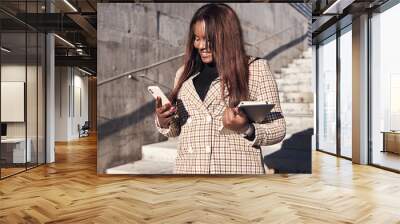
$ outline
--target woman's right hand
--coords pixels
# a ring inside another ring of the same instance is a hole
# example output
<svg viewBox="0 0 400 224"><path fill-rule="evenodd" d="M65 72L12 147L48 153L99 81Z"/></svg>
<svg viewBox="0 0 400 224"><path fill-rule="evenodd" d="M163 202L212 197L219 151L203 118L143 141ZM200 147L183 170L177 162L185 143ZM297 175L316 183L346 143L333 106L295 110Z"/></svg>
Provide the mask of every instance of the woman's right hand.
<svg viewBox="0 0 400 224"><path fill-rule="evenodd" d="M156 102L156 110L155 110L158 121L161 128L168 128L170 124L172 118L176 112L176 107L174 107L169 103L168 103L163 106L160 97L157 97Z"/></svg>

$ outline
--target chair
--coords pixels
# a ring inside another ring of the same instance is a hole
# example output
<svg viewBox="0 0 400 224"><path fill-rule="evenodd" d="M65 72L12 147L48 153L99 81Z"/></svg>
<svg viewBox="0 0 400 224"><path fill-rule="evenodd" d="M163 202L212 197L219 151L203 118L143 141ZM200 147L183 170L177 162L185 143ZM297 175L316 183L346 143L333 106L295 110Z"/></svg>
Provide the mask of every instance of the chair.
<svg viewBox="0 0 400 224"><path fill-rule="evenodd" d="M85 121L85 122L82 126L81 128L79 124L78 125L79 138L83 137L87 137L89 134L90 124L89 126L89 121Z"/></svg>

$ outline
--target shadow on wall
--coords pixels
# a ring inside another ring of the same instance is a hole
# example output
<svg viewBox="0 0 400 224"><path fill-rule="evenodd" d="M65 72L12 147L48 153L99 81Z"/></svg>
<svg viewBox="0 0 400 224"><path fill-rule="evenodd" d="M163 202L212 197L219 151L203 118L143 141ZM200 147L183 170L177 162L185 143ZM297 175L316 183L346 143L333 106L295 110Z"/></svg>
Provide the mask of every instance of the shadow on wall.
<svg viewBox="0 0 400 224"><path fill-rule="evenodd" d="M265 59L269 61L273 59L273 58L277 56L281 53L301 43L308 37L308 33L305 33L305 34L285 44L283 44L275 49L273 50L269 53L263 57Z"/></svg>
<svg viewBox="0 0 400 224"><path fill-rule="evenodd" d="M275 173L311 173L312 169L312 160L311 156L312 150L312 143L313 127L305 130L295 133L288 139L284 140L280 150L268 155L264 156L264 162L269 168L273 168L275 171Z"/></svg>
<svg viewBox="0 0 400 224"><path fill-rule="evenodd" d="M106 138L115 133L130 126L138 124L142 120L150 115L153 115L154 110L155 106L155 102L154 100L144 104L138 109L126 115L115 118L109 119L104 118L100 117L104 120L98 127L99 133L98 131L98 136L99 140Z"/></svg>
<svg viewBox="0 0 400 224"><path fill-rule="evenodd" d="M144 119L150 116L154 116L155 107L156 101L152 100L140 106L141 107L130 113L119 117L110 119L102 117L98 117L104 120L98 127L99 132L98 137L101 140L110 136L121 130L133 125L136 125ZM166 95L168 96L172 93L166 91Z"/></svg>

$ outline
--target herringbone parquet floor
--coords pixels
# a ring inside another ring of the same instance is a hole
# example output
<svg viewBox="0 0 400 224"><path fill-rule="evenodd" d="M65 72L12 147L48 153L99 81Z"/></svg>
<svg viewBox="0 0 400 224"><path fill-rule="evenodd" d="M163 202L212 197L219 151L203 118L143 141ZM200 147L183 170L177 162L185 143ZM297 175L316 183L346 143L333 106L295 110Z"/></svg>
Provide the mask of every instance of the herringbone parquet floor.
<svg viewBox="0 0 400 224"><path fill-rule="evenodd" d="M352 165L350 161L336 158L316 151L313 155L313 175L272 175L261 177L238 176L224 177L168 177L164 176L152 177L108 176L96 176L96 139L91 137L67 144L56 144L56 163L40 167L7 179L0 181L0 223L164 223L308 223L400 223L400 175L368 166Z"/></svg>

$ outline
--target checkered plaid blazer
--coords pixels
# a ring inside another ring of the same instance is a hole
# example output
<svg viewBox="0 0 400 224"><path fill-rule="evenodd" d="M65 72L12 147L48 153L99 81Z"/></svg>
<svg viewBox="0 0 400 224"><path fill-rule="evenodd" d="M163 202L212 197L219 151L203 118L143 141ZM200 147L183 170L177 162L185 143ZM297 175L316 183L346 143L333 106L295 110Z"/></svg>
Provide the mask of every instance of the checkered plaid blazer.
<svg viewBox="0 0 400 224"><path fill-rule="evenodd" d="M253 141L250 141L235 132L223 127L222 117L228 99L222 100L220 88L220 79L218 78L212 82L204 101L201 100L197 93L192 80L196 75L193 76L184 82L178 94L177 101L178 116L171 120L170 127L166 129L160 128L156 118L156 125L159 132L168 137L174 137L179 136L177 157L175 162L174 173L181 174L265 174L261 148L260 146L275 144L279 142L284 138L286 131L285 121L281 110L277 86L276 82L266 60L260 58L249 65L249 100L258 101L266 101L276 105L271 112L267 114L265 122L261 123L253 123L255 128L255 137ZM182 71L180 68L177 73L175 80L175 85ZM250 61L255 60L251 56ZM228 91L225 87L225 95Z"/></svg>

